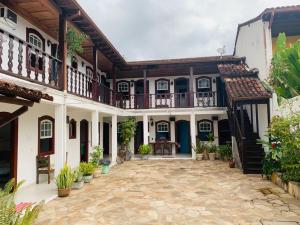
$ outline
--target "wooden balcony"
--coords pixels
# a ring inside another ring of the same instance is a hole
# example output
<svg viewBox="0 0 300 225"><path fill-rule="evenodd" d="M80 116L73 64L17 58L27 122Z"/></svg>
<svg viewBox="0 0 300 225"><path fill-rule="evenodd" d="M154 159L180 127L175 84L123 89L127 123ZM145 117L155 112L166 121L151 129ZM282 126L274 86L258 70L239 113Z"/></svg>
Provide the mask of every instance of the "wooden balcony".
<svg viewBox="0 0 300 225"><path fill-rule="evenodd" d="M0 73L1 73L15 77L46 86L57 89L62 89L62 83L61 79L62 77L59 73L61 65L61 61L54 57L41 50L34 47L27 42L13 35L6 31L0 30Z"/></svg>

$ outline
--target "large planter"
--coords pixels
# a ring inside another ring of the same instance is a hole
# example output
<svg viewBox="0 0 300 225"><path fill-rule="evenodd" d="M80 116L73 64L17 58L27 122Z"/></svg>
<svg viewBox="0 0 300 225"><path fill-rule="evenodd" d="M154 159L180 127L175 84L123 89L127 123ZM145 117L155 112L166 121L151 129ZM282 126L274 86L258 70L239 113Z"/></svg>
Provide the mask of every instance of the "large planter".
<svg viewBox="0 0 300 225"><path fill-rule="evenodd" d="M73 183L72 188L73 189L77 190L82 188L84 184L84 183L83 179L82 181L76 182Z"/></svg>
<svg viewBox="0 0 300 225"><path fill-rule="evenodd" d="M132 157L132 152L128 151L126 153L125 159L126 161L130 161Z"/></svg>
<svg viewBox="0 0 300 225"><path fill-rule="evenodd" d="M142 160L148 160L149 156L148 154L142 154L141 157Z"/></svg>
<svg viewBox="0 0 300 225"><path fill-rule="evenodd" d="M295 198L299 200L300 198L300 184L299 182L289 181L288 184L288 193L295 197Z"/></svg>
<svg viewBox="0 0 300 225"><path fill-rule="evenodd" d="M93 179L93 175L84 175L83 178L84 183L91 183L92 179Z"/></svg>
<svg viewBox="0 0 300 225"><path fill-rule="evenodd" d="M109 165L102 165L102 174L108 174L109 170Z"/></svg>
<svg viewBox="0 0 300 225"><path fill-rule="evenodd" d="M229 167L231 168L235 168L235 161L234 160L230 160L229 163Z"/></svg>
<svg viewBox="0 0 300 225"><path fill-rule="evenodd" d="M58 197L65 197L69 196L70 192L70 188L65 188L67 189L58 189Z"/></svg>
<svg viewBox="0 0 300 225"><path fill-rule="evenodd" d="M203 154L196 154L196 160L201 161L203 160Z"/></svg>
<svg viewBox="0 0 300 225"><path fill-rule="evenodd" d="M101 176L101 169L100 168L96 168L94 173L93 176L95 178L97 178Z"/></svg>
<svg viewBox="0 0 300 225"><path fill-rule="evenodd" d="M288 184L286 182L282 181L281 177L281 173L273 172L271 176L271 180L273 183L277 185L283 189L287 192L288 190Z"/></svg>
<svg viewBox="0 0 300 225"><path fill-rule="evenodd" d="M216 158L216 153L211 153L207 154L209 155L209 160L214 161Z"/></svg>

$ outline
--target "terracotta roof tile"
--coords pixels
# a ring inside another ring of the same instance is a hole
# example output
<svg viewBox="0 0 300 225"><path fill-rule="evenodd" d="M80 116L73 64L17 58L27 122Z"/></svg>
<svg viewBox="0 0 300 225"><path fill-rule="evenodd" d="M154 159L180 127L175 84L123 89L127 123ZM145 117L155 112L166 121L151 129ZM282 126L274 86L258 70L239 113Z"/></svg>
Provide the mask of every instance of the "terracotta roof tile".
<svg viewBox="0 0 300 225"><path fill-rule="evenodd" d="M42 99L53 101L53 97L40 91L22 87L13 83L8 82L6 81L0 80L0 94L3 95L11 97L20 97L34 102L38 102Z"/></svg>
<svg viewBox="0 0 300 225"><path fill-rule="evenodd" d="M228 75L232 76L235 75L245 75L254 74L258 72L256 69L251 69L251 70L244 64L220 64L218 65L218 69L220 73L220 74L225 76Z"/></svg>

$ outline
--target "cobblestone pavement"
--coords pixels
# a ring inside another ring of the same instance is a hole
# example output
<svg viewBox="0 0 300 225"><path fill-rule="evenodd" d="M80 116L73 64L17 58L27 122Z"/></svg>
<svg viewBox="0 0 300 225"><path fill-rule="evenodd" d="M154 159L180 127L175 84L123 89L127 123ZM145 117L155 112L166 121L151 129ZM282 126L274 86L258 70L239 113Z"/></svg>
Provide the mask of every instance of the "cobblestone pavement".
<svg viewBox="0 0 300 225"><path fill-rule="evenodd" d="M143 224L172 225L192 225L197 224L210 225L251 224L255 225L268 224L297 224L300 220L300 202L270 182L262 179L260 175L244 175L237 169L230 169L227 163L218 161L208 161L174 160L166 161L159 160L155 161L130 161L112 168L109 174L93 180L92 184L86 184L82 190L72 191L70 197L53 200L45 206L37 221L37 225L94 225L98 224L129 225Z"/></svg>

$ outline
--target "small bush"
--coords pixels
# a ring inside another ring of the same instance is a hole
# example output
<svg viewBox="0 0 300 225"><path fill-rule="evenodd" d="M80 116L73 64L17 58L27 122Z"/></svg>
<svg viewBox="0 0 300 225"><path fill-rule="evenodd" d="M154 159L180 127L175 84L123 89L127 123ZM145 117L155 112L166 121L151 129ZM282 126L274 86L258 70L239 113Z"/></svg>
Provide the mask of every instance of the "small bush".
<svg viewBox="0 0 300 225"><path fill-rule="evenodd" d="M66 189L71 188L72 185L74 181L74 174L70 167L69 167L66 163L62 169L61 168L59 175L56 177L55 182L56 180L56 185L58 189Z"/></svg>
<svg viewBox="0 0 300 225"><path fill-rule="evenodd" d="M144 145L140 145L138 150L140 154L145 155L146 155L150 154L151 150L151 149L150 145L146 144L142 144Z"/></svg>
<svg viewBox="0 0 300 225"><path fill-rule="evenodd" d="M79 167L81 172L82 172L83 176L88 176L93 174L95 170L95 167L92 163L82 162Z"/></svg>

